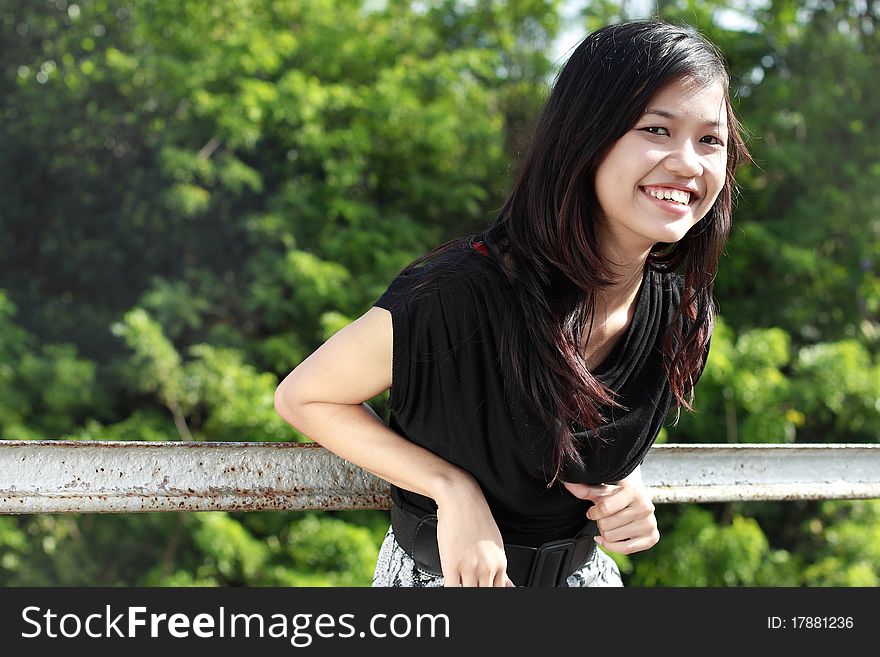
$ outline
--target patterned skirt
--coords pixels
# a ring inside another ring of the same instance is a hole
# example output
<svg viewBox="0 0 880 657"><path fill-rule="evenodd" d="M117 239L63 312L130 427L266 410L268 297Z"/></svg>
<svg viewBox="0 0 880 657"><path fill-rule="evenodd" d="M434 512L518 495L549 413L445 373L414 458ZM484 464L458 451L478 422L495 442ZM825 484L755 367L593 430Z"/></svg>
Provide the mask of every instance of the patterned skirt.
<svg viewBox="0 0 880 657"><path fill-rule="evenodd" d="M372 582L372 587L442 587L444 583L443 577L420 571L413 560L399 544L394 535L393 530L389 527L380 549ZM623 582L618 568L613 560L597 546L590 560L566 579L566 587L623 587Z"/></svg>

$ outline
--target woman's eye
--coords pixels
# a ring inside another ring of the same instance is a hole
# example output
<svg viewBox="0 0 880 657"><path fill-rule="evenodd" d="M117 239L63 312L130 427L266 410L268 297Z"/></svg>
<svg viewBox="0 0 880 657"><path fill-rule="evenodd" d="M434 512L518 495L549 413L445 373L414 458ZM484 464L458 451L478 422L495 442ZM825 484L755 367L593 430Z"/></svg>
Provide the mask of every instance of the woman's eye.
<svg viewBox="0 0 880 657"><path fill-rule="evenodd" d="M723 142L718 138L713 135L706 135L700 140L706 143L713 145L723 146Z"/></svg>
<svg viewBox="0 0 880 657"><path fill-rule="evenodd" d="M649 126L640 129L654 135L659 135L668 136L669 133L667 129L662 127L656 126Z"/></svg>

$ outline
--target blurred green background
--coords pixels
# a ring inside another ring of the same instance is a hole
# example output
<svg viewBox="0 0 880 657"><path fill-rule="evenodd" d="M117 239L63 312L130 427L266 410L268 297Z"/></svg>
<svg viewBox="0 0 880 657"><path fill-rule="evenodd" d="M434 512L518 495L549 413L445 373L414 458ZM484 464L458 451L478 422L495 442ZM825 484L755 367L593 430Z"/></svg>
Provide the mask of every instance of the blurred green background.
<svg viewBox="0 0 880 657"><path fill-rule="evenodd" d="M561 2L549 0L226 0L0 0L0 436L4 439L304 441L272 409L276 383L330 335L366 311L402 266L444 240L488 226L513 179L530 126L564 53L559 44L609 21L653 15L690 23L718 44L729 60L736 104L756 161L738 175L742 190L716 288L721 318L696 399L698 412L663 430L660 441L711 443L877 443L880 437L880 46L878 4L864 1ZM388 518L385 511L182 513L0 516L0 585L129 586L367 586ZM628 586L875 586L880 584L880 501L663 505L657 510L663 539L653 550L618 559ZM369 403L385 418L387 393Z"/></svg>

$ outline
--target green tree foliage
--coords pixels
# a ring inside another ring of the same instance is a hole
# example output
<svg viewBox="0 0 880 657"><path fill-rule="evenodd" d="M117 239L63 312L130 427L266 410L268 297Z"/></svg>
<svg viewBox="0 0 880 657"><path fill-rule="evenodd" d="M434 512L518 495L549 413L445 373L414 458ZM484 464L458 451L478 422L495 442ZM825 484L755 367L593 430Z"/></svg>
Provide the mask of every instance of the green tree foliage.
<svg viewBox="0 0 880 657"><path fill-rule="evenodd" d="M880 558L880 500L864 500L851 503L826 501L821 505L819 515L806 521L806 531L802 534L812 537L817 545L818 558L803 571L803 580L810 586L880 586L880 573L877 568Z"/></svg>
<svg viewBox="0 0 880 657"><path fill-rule="evenodd" d="M630 577L633 586L797 586L797 563L788 551L771 549L767 538L755 518L737 515L729 523L718 524L711 511L690 506L671 522L665 537L649 555L632 559L637 562Z"/></svg>
<svg viewBox="0 0 880 657"><path fill-rule="evenodd" d="M0 289L0 430L5 438L57 438L73 430L90 417L105 411L109 403L106 393L96 381L96 364L92 361L80 358L74 345L67 343L39 345L34 336L15 323L16 308L5 292Z"/></svg>
<svg viewBox="0 0 880 657"><path fill-rule="evenodd" d="M719 289L726 295L728 315L740 317L743 325L778 326L789 332L797 345L854 337L870 343L875 353L880 303L877 285L880 262L880 222L878 218L878 168L876 150L869 144L880 114L880 93L873 82L880 48L876 16L856 2L801 3L788 0L773 2L754 16L764 27L765 51L741 77L742 109L756 135L753 146L759 162L742 181L754 190L740 206L740 230L734 231L731 252L750 253L750 257L732 260L719 277Z"/></svg>
<svg viewBox="0 0 880 657"><path fill-rule="evenodd" d="M502 204L552 73L551 44L562 26L559 0L382 0L256 0L156 2L152 0L0 0L0 250L0 437L7 439L304 441L275 414L271 401L276 383L318 345L368 308L404 264L444 240L486 225ZM864 3L779 0L762 3L659 1L652 12L696 26L718 44L730 62L736 106L746 125L756 163L742 170L734 228L715 286L721 313L694 412L663 428L661 439L672 442L877 442L880 437L880 166L875 159L880 99L874 79L878 52L877 20ZM310 513L217 513L0 516L0 585L366 585L388 520L385 512ZM647 553L617 558L630 584L641 586L877 585L878 508L871 502L787 503L662 508L663 541ZM581 2L583 30L633 15L633 3ZM383 415L387 393L370 402Z"/></svg>
<svg viewBox="0 0 880 657"><path fill-rule="evenodd" d="M358 586L369 582L375 561L377 530L317 512L257 512L234 514L220 512L131 514L0 516L0 580L6 586Z"/></svg>

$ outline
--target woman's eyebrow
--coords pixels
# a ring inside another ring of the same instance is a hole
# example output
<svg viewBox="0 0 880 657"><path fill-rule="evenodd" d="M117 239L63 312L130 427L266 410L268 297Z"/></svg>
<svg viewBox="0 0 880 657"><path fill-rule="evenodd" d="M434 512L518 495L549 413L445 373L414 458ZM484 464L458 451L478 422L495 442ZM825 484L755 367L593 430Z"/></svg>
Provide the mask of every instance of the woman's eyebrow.
<svg viewBox="0 0 880 657"><path fill-rule="evenodd" d="M643 116L654 115L673 120L679 119L680 117L674 113L661 108L650 108L645 111ZM702 123L707 126L717 129L722 129L726 127L726 124L716 120L717 121L704 120Z"/></svg>

